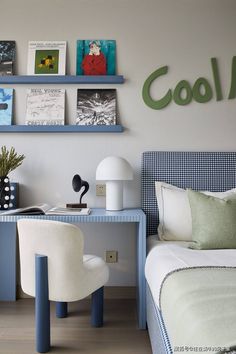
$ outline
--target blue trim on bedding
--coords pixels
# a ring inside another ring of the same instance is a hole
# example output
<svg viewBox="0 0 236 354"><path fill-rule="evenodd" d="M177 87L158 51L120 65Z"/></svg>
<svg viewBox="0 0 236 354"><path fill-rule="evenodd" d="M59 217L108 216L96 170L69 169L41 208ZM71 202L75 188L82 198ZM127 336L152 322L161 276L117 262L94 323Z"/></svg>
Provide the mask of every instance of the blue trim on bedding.
<svg viewBox="0 0 236 354"><path fill-rule="evenodd" d="M158 208L155 195L155 181L163 181L174 185L181 188L191 188L196 190L224 191L236 187L236 152L177 152L155 151L143 152L142 159L141 179L142 189L142 207L147 216L147 235L157 234L158 218Z"/></svg>

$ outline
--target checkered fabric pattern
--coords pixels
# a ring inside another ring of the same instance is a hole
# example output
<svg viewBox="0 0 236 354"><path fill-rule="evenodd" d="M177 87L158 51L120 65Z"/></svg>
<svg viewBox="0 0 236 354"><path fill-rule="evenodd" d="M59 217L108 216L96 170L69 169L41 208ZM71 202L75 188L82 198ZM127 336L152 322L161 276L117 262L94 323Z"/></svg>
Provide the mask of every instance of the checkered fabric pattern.
<svg viewBox="0 0 236 354"><path fill-rule="evenodd" d="M149 287L147 283L147 319L149 334L151 340L152 352L154 354L173 354L173 352L171 348L171 346L167 333L161 314L153 299L153 298Z"/></svg>
<svg viewBox="0 0 236 354"><path fill-rule="evenodd" d="M147 236L153 234L157 234L158 218L158 208L155 195L155 181L163 181L174 185L181 188L191 188L196 190L224 191L236 187L236 152L176 152L154 151L143 152L142 159L141 177L142 191L142 208L147 216Z"/></svg>

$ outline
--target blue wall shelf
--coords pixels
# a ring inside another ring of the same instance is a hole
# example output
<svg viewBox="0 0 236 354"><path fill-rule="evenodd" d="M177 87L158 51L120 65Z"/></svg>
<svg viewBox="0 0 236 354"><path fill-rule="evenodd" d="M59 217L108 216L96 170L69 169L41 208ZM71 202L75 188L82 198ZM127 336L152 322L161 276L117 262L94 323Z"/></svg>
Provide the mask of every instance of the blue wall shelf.
<svg viewBox="0 0 236 354"><path fill-rule="evenodd" d="M120 75L87 76L82 75L80 76L65 75L61 76L35 75L25 75L21 76L13 75L7 76L0 76L0 84L120 84L124 83L124 77ZM12 125L8 126L0 126L0 132L11 133L78 133L82 132L91 133L99 132L102 133L120 133L124 131L124 128L120 125L92 125L88 126L70 125L37 126L21 125Z"/></svg>
<svg viewBox="0 0 236 354"><path fill-rule="evenodd" d="M20 76L14 75L10 76L0 76L0 84L120 84L124 83L124 77L121 75L115 75L93 76L71 76L67 75L59 76L52 76L42 75L38 76L32 75L33 76L27 75Z"/></svg>
<svg viewBox="0 0 236 354"><path fill-rule="evenodd" d="M104 133L120 133L124 131L124 128L120 125L91 125L87 126L77 125L40 125L36 126L28 125L0 125L0 132L9 133L99 133L97 132Z"/></svg>

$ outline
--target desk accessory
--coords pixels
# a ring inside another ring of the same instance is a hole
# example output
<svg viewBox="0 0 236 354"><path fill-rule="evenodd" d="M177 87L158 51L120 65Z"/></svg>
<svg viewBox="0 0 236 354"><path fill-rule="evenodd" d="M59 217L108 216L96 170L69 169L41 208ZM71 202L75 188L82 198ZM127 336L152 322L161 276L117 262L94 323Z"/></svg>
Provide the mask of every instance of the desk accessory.
<svg viewBox="0 0 236 354"><path fill-rule="evenodd" d="M60 216L67 215L74 215L72 216L81 215L89 215L92 209L88 208L70 208L62 206L57 206L53 207L47 204L40 204L38 205L32 205L27 207L4 211L5 212L0 212L0 216L3 215L62 215Z"/></svg>
<svg viewBox="0 0 236 354"><path fill-rule="evenodd" d="M84 187L84 191L81 193L80 198L80 202L78 203L72 203L66 204L66 207L69 208L87 208L87 203L82 203L82 197L86 194L89 189L89 183L86 181L82 180L80 176L77 174L73 176L72 183L73 191L78 192L80 191L82 187Z"/></svg>
<svg viewBox="0 0 236 354"><path fill-rule="evenodd" d="M13 186L10 185L10 180L8 176L10 172L14 170L21 165L25 157L24 155L18 155L13 147L12 146L10 150L7 150L6 146L2 146L1 148L0 155L0 210L5 210L13 207L12 199L14 199L14 193L11 192Z"/></svg>
<svg viewBox="0 0 236 354"><path fill-rule="evenodd" d="M109 156L100 162L97 168L96 173L96 180L105 181L106 183L106 210L123 210L123 181L128 180L133 180L133 173L132 168L128 161L121 157L115 156Z"/></svg>

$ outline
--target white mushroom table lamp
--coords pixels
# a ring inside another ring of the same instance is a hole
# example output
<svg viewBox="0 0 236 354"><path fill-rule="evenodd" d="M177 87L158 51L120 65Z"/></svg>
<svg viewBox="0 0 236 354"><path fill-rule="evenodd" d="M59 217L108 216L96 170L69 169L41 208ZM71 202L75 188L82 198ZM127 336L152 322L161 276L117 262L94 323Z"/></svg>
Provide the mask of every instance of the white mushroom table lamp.
<svg viewBox="0 0 236 354"><path fill-rule="evenodd" d="M123 209L123 181L132 180L133 178L133 172L131 167L127 160L121 157L115 156L109 156L100 162L97 168L96 173L96 180L106 182L106 210L117 211Z"/></svg>

